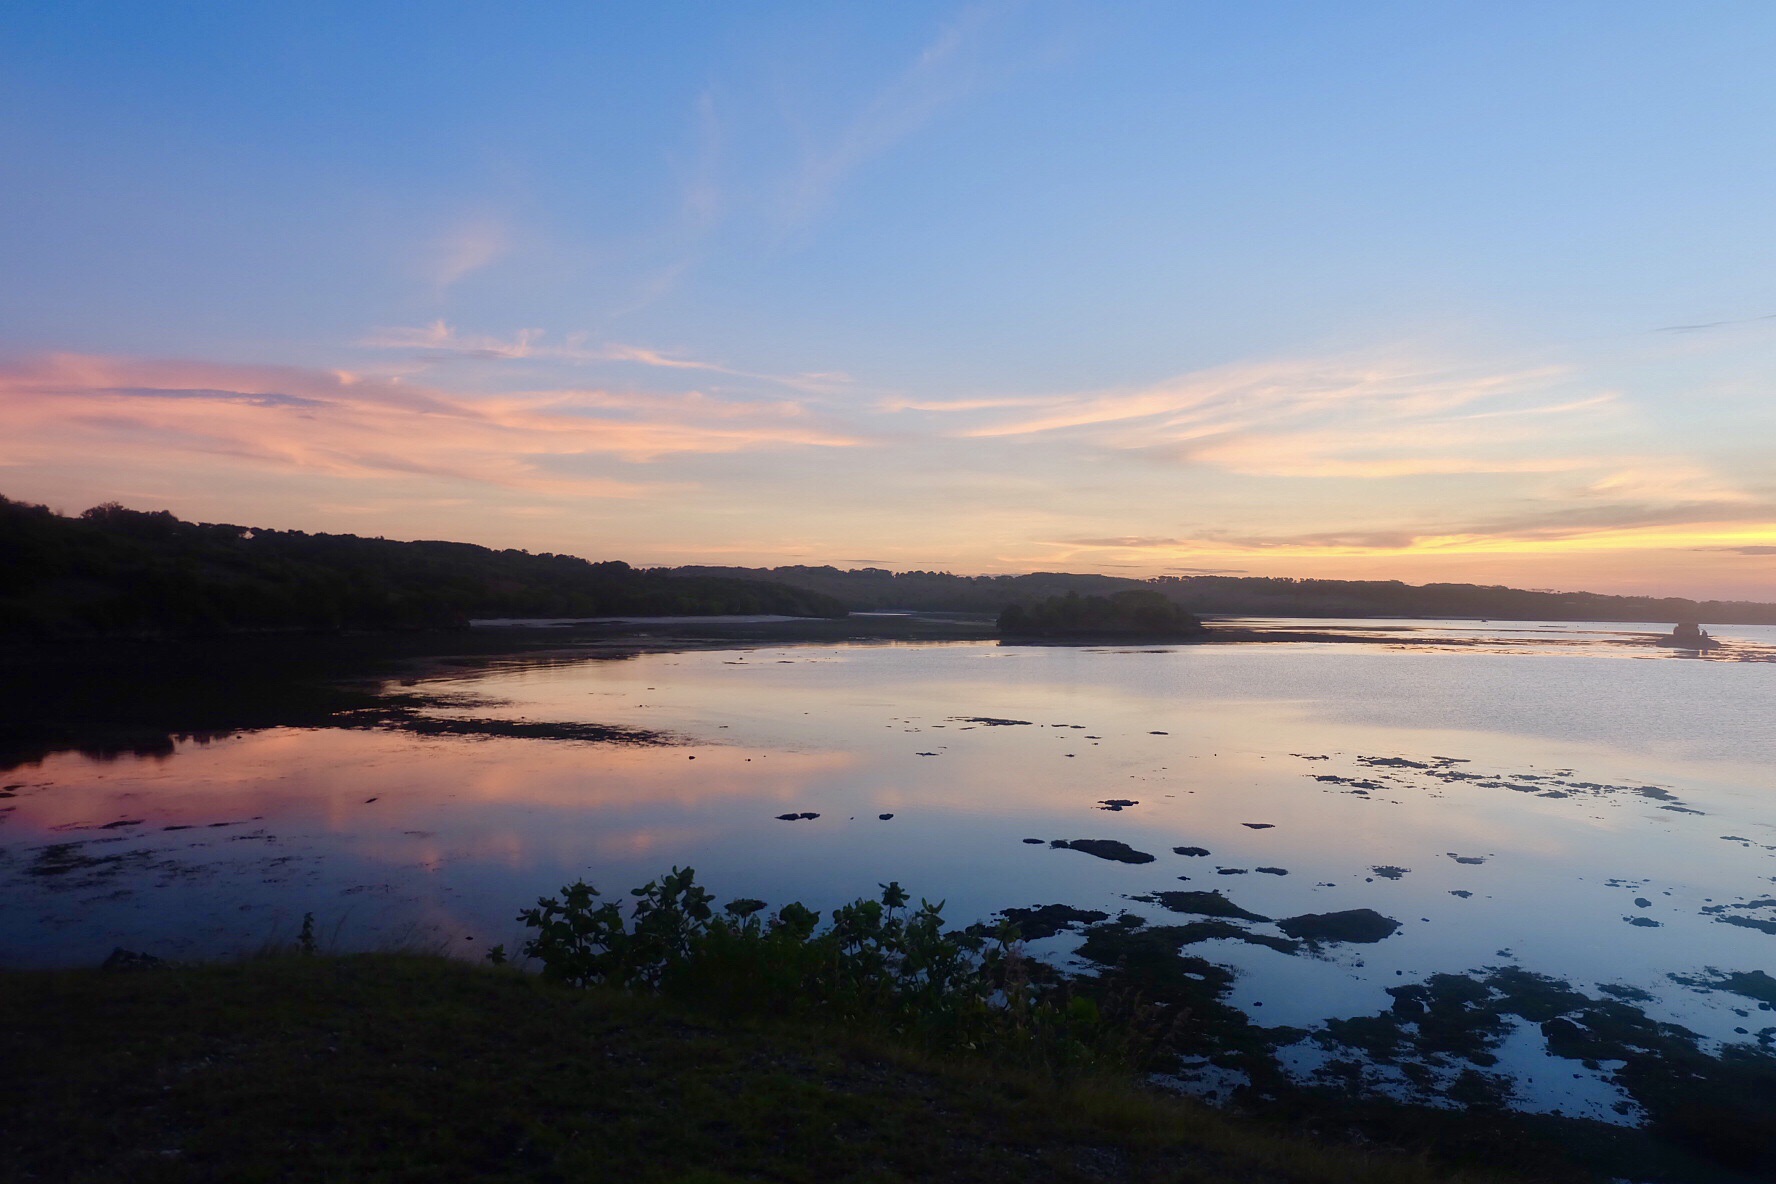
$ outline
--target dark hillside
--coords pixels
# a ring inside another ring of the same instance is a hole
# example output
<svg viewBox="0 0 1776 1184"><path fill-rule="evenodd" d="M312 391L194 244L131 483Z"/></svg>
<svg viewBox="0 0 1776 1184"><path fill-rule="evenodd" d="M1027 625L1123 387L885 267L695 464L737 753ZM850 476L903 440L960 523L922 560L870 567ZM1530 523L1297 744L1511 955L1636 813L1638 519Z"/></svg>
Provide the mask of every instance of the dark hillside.
<svg viewBox="0 0 1776 1184"><path fill-rule="evenodd" d="M1741 601L1699 601L1677 597L1623 596L1580 591L1568 592L1527 590L1508 587L1450 583L1413 585L1397 581L1354 581L1251 577L1197 576L1157 578L1152 584L1194 611L1248 615L1317 616L1393 616L1533 620L1662 621L1694 620L1706 623L1776 624L1776 604Z"/></svg>
<svg viewBox="0 0 1776 1184"><path fill-rule="evenodd" d="M998 612L1014 604L1028 606L1059 595L1106 596L1124 591L1157 590L1186 611L1203 614L1314 617L1382 616L1524 620L1578 620L1776 624L1776 604L1526 590L1501 586L1443 583L1413 585L1398 581L1366 581L1224 576L1169 576L1146 580L1090 574L1041 573L1013 576L969 576L927 571L894 572L879 568L839 569L832 567L787 566L767 569L692 567L669 569L677 574L774 581L832 596L853 610L889 609Z"/></svg>
<svg viewBox="0 0 1776 1184"><path fill-rule="evenodd" d="M619 615L773 614L842 617L844 606L818 593L768 582L686 577L635 569L620 561L593 563L576 557L437 541L412 542L182 521L166 511L139 512L109 503L69 519L47 509L0 498L0 635L50 637L87 634L201 633L237 630L398 629L461 626L474 617L581 617Z"/></svg>
<svg viewBox="0 0 1776 1184"><path fill-rule="evenodd" d="M1184 640L1206 632L1200 620L1153 590L1121 591L1108 597L1080 596L1074 592L1030 605L1010 604L998 618L999 631L1007 638Z"/></svg>
<svg viewBox="0 0 1776 1184"><path fill-rule="evenodd" d="M795 566L764 569L694 566L665 569L678 575L776 581L795 587L817 591L840 600L852 611L888 609L998 613L1011 603L1029 603L1073 592L1083 595L1102 595L1150 587L1147 581L1100 575L1039 572L1021 575L958 576L945 572L916 571L896 572L878 568L841 570L833 566Z"/></svg>

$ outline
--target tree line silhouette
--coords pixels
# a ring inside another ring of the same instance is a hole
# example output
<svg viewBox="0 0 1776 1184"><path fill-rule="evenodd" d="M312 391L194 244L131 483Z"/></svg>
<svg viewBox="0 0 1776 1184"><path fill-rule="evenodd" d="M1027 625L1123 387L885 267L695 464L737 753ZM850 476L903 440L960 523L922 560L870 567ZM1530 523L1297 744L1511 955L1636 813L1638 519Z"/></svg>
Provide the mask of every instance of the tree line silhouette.
<svg viewBox="0 0 1776 1184"><path fill-rule="evenodd" d="M143 512L108 503L67 518L44 507L0 497L0 634L49 637L86 634L223 632L233 630L413 629L464 626L471 618L748 614L843 617L845 605L818 592L762 581L686 576L636 569L621 561L591 562L577 557L438 541L405 542L343 534L316 534L184 521L165 511Z"/></svg>
<svg viewBox="0 0 1776 1184"><path fill-rule="evenodd" d="M877 567L789 566L762 568L687 566L667 570L683 575L774 581L835 597L853 610L894 609L998 613L1011 604L1028 605L1057 595L1108 596L1120 591L1154 590L1188 611L1198 614L1303 617L1346 617L1357 616L1531 620L1572 620L1776 624L1776 603L1532 590L1460 583L1409 584L1396 580L1362 581L1209 575L1160 577L1149 580L1091 574L1043 573L969 576L931 571L896 572Z"/></svg>
<svg viewBox="0 0 1776 1184"><path fill-rule="evenodd" d="M1069 573L961 576L945 572L823 566L631 568L627 563L441 541L414 542L183 521L166 511L143 512L107 502L72 518L0 495L0 635L143 634L267 630L406 629L462 626L475 617L764 614L841 617L849 610L890 609L1000 613L1012 605L1025 611L1012 628L1046 627L1028 613L1051 598L1114 599L1119 593L1149 592L1187 613L1309 617L1376 616L1776 624L1776 604L1525 590L1499 586L1225 576L1166 576L1151 580Z"/></svg>
<svg viewBox="0 0 1776 1184"><path fill-rule="evenodd" d="M1156 591L1142 589L1117 592L1107 597L1079 595L1076 591L1027 605L1010 604L998 617L998 628L1005 637L1057 638L1124 637L1160 640L1186 637L1205 632L1200 620Z"/></svg>

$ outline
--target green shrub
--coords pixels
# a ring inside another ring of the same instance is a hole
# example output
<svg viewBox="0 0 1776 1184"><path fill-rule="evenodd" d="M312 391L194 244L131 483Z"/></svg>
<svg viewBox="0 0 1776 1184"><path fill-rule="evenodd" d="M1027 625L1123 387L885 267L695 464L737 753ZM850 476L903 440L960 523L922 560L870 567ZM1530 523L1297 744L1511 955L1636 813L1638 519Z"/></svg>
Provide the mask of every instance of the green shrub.
<svg viewBox="0 0 1776 1184"><path fill-rule="evenodd" d="M716 912L712 895L695 883L693 869L677 869L633 891L629 915L582 880L520 913L518 919L535 932L520 952L541 962L543 976L582 988L599 985L666 995L681 1002L730 1014L800 1018L880 1029L933 1048L979 1050L1058 1072L1138 1059L1140 1024L1107 1023L1096 1002L1024 955L1014 925L946 932L940 903L921 900L916 910L898 882L881 885L880 899L859 899L834 910L825 929L818 913L796 902L767 915L763 901L737 899Z"/></svg>

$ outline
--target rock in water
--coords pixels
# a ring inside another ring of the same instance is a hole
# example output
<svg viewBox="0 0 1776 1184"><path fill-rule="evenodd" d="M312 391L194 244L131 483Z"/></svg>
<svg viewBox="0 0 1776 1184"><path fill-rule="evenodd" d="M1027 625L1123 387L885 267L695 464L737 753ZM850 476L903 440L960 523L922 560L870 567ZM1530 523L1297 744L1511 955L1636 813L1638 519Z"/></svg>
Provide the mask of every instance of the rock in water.
<svg viewBox="0 0 1776 1184"><path fill-rule="evenodd" d="M1323 914L1306 914L1278 921L1277 926L1290 936L1313 942L1375 943L1391 936L1400 926L1400 922L1369 909L1363 908Z"/></svg>
<svg viewBox="0 0 1776 1184"><path fill-rule="evenodd" d="M1052 840L1049 846L1056 848L1077 850L1103 859L1132 864L1143 864L1155 861L1155 856L1139 851L1120 841L1105 839L1081 839L1077 840Z"/></svg>

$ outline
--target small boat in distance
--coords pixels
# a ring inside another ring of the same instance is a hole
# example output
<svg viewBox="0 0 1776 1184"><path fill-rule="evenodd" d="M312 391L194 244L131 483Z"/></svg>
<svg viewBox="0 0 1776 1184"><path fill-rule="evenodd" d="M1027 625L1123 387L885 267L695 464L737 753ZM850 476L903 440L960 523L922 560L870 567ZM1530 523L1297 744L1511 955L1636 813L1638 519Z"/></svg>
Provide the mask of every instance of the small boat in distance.
<svg viewBox="0 0 1776 1184"><path fill-rule="evenodd" d="M1658 638L1656 644L1662 647L1695 650L1708 650L1718 648L1721 643L1702 630L1697 622L1683 622L1676 625L1672 633Z"/></svg>

